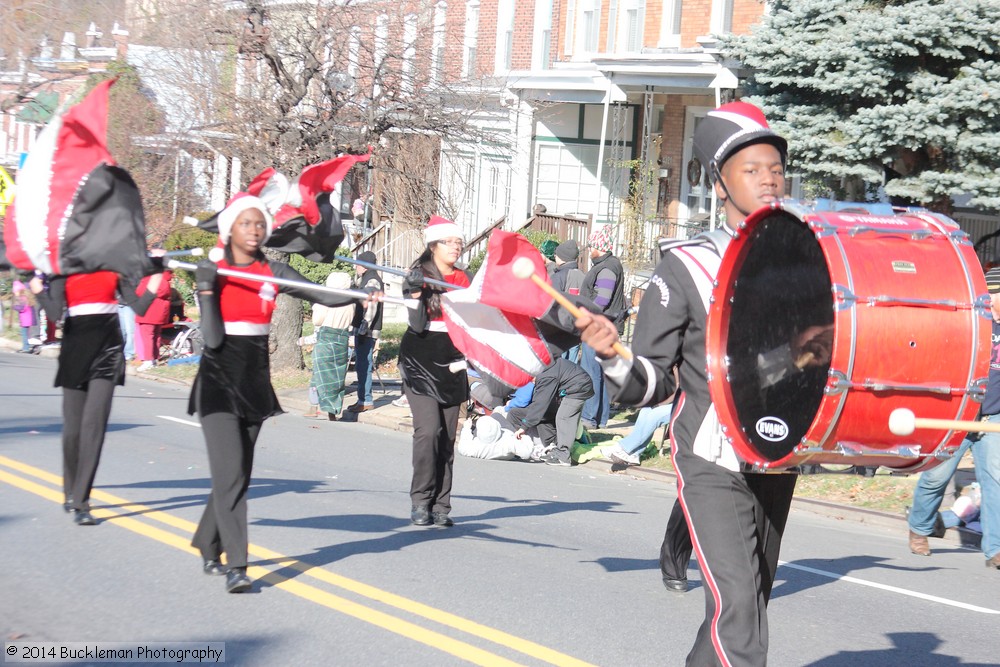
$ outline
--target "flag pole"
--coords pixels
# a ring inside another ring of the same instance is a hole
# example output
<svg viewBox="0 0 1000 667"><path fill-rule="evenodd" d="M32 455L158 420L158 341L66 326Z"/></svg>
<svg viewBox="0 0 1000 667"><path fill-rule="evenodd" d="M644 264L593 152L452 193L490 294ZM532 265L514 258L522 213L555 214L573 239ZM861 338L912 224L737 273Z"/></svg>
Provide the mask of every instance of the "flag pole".
<svg viewBox="0 0 1000 667"><path fill-rule="evenodd" d="M224 268L217 268L217 274L243 279L248 281L288 286L344 296L362 300L367 299L371 296L366 291L334 288L305 281L300 281L271 276L265 276ZM382 301L388 303L399 304L411 309L419 308L419 301L415 299L407 299L383 295ZM166 262L167 267L171 269L184 269L192 272L197 269L197 265L171 259Z"/></svg>
<svg viewBox="0 0 1000 667"><path fill-rule="evenodd" d="M333 259L342 261L382 272L405 277L409 276L409 272L405 270L371 263L338 255L335 255ZM459 286L444 281L426 277L424 277L424 284L439 286L448 289L459 289Z"/></svg>
<svg viewBox="0 0 1000 667"><path fill-rule="evenodd" d="M542 279L535 273L534 265L528 257L521 257L514 262L512 269L515 276L521 279L530 279L540 288L552 297L558 303L578 320L584 313L564 295ZM623 346L620 341L616 341L613 346L616 353L624 359L629 360L633 358L631 351Z"/></svg>

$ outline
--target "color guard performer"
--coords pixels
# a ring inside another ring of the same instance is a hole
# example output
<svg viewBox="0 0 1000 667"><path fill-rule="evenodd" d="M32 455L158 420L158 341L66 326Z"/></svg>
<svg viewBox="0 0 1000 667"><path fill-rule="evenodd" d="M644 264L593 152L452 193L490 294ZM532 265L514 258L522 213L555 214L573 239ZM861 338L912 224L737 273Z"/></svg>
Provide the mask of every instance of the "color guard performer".
<svg viewBox="0 0 1000 667"><path fill-rule="evenodd" d="M411 522L418 526L436 525L444 527L452 526L450 497L457 425L461 405L468 400L469 392L465 359L450 340L442 314L441 288L424 283L424 277L446 282L459 287L468 287L470 282L466 274L455 266L463 250L464 240L460 226L441 217L432 216L425 231L426 249L415 262L403 286L411 296L420 300L419 308L409 310L409 325L401 341L399 359L404 395L408 399L413 417L413 473L411 483Z"/></svg>
<svg viewBox="0 0 1000 667"><path fill-rule="evenodd" d="M231 593L245 592L252 586L247 574L247 492L250 482L255 443L265 419L283 413L270 382L268 337L276 296L280 292L332 307L351 303L351 298L311 289L312 284L287 264L267 261L261 250L273 229L273 218L262 199L240 192L218 216L219 239L224 246L224 257L217 265L205 259L197 265L196 280L205 348L189 401L188 414L199 414L206 443L211 475L211 493L191 544L201 552L205 574L226 576L226 590ZM235 269L247 273L297 281L302 287L283 286L217 274L217 268ZM220 561L225 551L226 566Z"/></svg>
<svg viewBox="0 0 1000 667"><path fill-rule="evenodd" d="M163 278L162 273L152 274L142 295L137 297L137 287L110 270L50 278L47 291L41 277L32 278L31 288L38 296L51 321L58 321L66 313L55 384L63 389L63 477L65 500L63 506L78 525L90 526L98 523L90 511L89 501L104 441L115 385L124 385L125 371L124 344L118 318L118 294L136 313L145 313L155 297Z"/></svg>

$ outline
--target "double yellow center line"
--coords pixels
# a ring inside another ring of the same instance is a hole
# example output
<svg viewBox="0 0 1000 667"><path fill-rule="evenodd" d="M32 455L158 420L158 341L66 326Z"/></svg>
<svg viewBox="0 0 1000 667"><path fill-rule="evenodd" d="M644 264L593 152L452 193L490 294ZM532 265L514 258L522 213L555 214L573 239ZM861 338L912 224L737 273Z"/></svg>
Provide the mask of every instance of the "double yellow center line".
<svg viewBox="0 0 1000 667"><path fill-rule="evenodd" d="M276 570L292 569L303 575L350 593L498 645L552 665L571 667L587 667L588 663L533 642L334 573L251 543L248 550L251 555L274 564L275 570L259 566L248 567L248 575L302 598L478 665L500 666L521 664L468 643L326 591L294 578L282 576ZM188 553L199 554L189 543L196 526L191 522L100 490L94 490L91 497L118 509L92 508L95 517ZM0 455L0 481L57 503L63 502L61 476ZM124 515L141 512L143 517L178 530L182 535Z"/></svg>

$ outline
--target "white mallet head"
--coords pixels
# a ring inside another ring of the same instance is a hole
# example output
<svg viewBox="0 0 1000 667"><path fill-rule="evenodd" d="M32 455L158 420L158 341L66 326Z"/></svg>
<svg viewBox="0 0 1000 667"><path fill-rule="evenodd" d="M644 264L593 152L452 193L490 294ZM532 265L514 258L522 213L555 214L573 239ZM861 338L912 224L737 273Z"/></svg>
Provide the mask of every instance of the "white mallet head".
<svg viewBox="0 0 1000 667"><path fill-rule="evenodd" d="M899 408L892 411L889 417L888 425L891 433L900 436L906 436L912 434L915 429L915 415L911 410L903 408Z"/></svg>
<svg viewBox="0 0 1000 667"><path fill-rule="evenodd" d="M534 273L535 268L533 262L528 257L520 257L513 263L512 270L514 276L520 279L529 279Z"/></svg>
<svg viewBox="0 0 1000 667"><path fill-rule="evenodd" d="M191 249L189 254L193 256L200 256L204 255L204 249L200 247L196 247Z"/></svg>

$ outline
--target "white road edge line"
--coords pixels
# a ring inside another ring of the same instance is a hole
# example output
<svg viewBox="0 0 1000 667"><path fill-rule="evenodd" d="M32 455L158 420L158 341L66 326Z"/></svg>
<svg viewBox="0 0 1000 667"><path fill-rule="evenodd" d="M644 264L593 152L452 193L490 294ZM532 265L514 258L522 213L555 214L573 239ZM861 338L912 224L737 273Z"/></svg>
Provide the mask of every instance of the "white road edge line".
<svg viewBox="0 0 1000 667"><path fill-rule="evenodd" d="M804 566L779 561L779 566L800 570L833 579L884 590L946 605L986 614L1000 614L1000 611L981 607L905 589L878 583Z"/></svg>
<svg viewBox="0 0 1000 667"><path fill-rule="evenodd" d="M161 415L157 415L157 418L159 418L198 428L200 428L200 423L174 417Z"/></svg>

